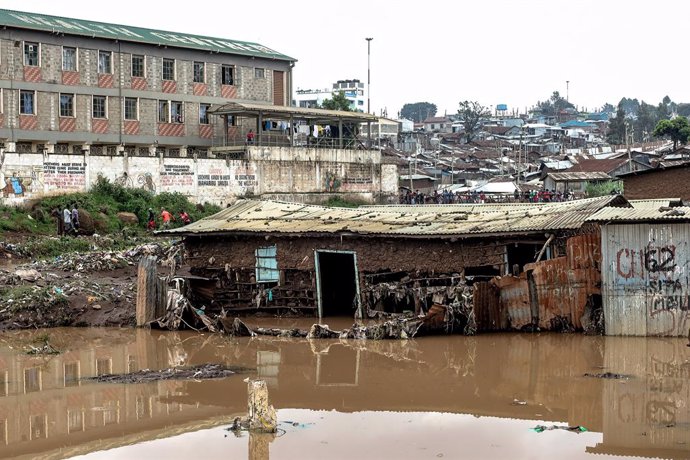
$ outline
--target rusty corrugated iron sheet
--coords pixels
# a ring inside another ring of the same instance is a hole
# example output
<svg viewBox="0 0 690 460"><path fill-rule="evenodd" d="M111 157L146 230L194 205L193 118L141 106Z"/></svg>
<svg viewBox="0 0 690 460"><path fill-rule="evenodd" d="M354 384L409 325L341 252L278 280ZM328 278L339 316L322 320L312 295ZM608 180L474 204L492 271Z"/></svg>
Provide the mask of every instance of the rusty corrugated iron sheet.
<svg viewBox="0 0 690 460"><path fill-rule="evenodd" d="M499 291L496 285L492 282L478 282L474 284L473 301L476 322L478 331L483 332L504 330L508 328L507 318L501 311L499 297Z"/></svg>
<svg viewBox="0 0 690 460"><path fill-rule="evenodd" d="M506 317L510 328L519 329L532 325L538 319L538 325L542 330L583 329L582 318L592 296L601 294L600 285L601 247L599 233L570 237L566 244L566 256L525 265L526 272L517 277L513 276L496 277L491 281L499 290L499 317ZM475 302L475 313L478 317L485 314L484 309L489 308Z"/></svg>
<svg viewBox="0 0 690 460"><path fill-rule="evenodd" d="M526 273L523 273L518 277L510 275L495 278L491 281L499 290L500 307L501 313L506 319L506 328L516 329L519 330L532 324L532 317L529 288Z"/></svg>

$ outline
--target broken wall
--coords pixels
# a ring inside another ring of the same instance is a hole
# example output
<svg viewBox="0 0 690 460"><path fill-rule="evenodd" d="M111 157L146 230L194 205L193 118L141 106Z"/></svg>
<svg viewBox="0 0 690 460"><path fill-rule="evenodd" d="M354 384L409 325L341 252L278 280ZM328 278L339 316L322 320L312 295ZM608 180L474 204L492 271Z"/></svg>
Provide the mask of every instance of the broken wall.
<svg viewBox="0 0 690 460"><path fill-rule="evenodd" d="M596 319L596 308L600 305L601 287L601 238L597 232L569 237L565 243L565 256L525 265L525 271L518 276L506 276L494 278L490 283L498 288L499 313L488 313L484 310L495 308L490 301L479 302L475 301L475 313L478 318L490 316L499 319L492 322L478 322L479 330L501 330L507 323L507 328L520 330L530 327L537 327L543 330L588 330ZM507 322L501 322L501 318L507 318Z"/></svg>

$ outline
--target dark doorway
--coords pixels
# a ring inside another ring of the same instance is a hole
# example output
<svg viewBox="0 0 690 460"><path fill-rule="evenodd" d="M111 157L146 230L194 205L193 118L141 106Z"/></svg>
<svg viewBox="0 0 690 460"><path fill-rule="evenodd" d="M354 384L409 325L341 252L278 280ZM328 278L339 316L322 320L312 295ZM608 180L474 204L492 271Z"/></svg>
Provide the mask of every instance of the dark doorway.
<svg viewBox="0 0 690 460"><path fill-rule="evenodd" d="M356 261L355 254L350 252L316 251L317 263L317 279L319 296L319 312L322 317L331 316L353 316L357 310L359 305Z"/></svg>
<svg viewBox="0 0 690 460"><path fill-rule="evenodd" d="M520 243L511 243L506 245L508 268L509 272L516 275L524 271L524 265L530 263L534 263L539 252L543 246L543 244ZM546 259L546 257L542 257L542 259ZM515 266L517 266L517 270L515 270Z"/></svg>

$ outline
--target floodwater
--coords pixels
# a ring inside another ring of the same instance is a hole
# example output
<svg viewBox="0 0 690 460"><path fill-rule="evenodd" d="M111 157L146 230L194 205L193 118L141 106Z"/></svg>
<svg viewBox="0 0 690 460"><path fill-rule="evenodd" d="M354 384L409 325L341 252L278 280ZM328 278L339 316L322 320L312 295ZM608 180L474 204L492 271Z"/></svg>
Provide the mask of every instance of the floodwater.
<svg viewBox="0 0 690 460"><path fill-rule="evenodd" d="M421 338L407 341L353 341L274 338L228 338L220 335L125 329L58 329L50 330L7 332L0 335L0 458L45 459L79 458L90 459L349 459L553 459L650 457L665 458L690 458L690 352L685 339L590 337L574 334L512 334ZM164 381L141 384L101 384L79 379L105 373L121 373L215 362L251 368L247 374L206 381ZM226 430L233 418L246 412L246 377L265 378L280 423L278 435L236 435ZM47 338L62 354L37 356L24 353L33 340ZM538 426L583 426L587 431L531 430ZM620 373L628 378L610 379L586 377L584 373ZM301 327L305 325L290 323L284 327Z"/></svg>

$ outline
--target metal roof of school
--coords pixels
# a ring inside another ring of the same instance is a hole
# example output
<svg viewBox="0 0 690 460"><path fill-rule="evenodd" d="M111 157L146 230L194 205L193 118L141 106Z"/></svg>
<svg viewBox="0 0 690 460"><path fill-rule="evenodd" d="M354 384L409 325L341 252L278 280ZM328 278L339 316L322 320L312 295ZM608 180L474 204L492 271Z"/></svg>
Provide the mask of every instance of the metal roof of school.
<svg viewBox="0 0 690 460"><path fill-rule="evenodd" d="M233 102L212 106L209 112L219 115L249 116L254 117L261 113L264 118L270 118L287 119L291 116L295 118L316 121L331 121L336 119L340 119L344 121L361 122L374 122L378 120L378 117L366 113L350 111L344 111L310 108L272 105L253 102Z"/></svg>
<svg viewBox="0 0 690 460"><path fill-rule="evenodd" d="M264 46L256 43L167 31L78 19L61 17L28 12L0 9L0 22L1 26L63 34L109 39L173 47L194 49L215 52L250 56L289 61L297 60Z"/></svg>
<svg viewBox="0 0 690 460"><path fill-rule="evenodd" d="M348 208L334 208L276 201L241 200L223 211L183 227L157 232L168 235L209 235L246 233L307 235L322 234L348 234L395 237L479 237L502 234L535 233L544 231L574 229L580 228L592 214L607 206L630 206L623 196L616 195L557 203L537 203L499 211L492 204L485 212L479 204L471 208L464 208L460 205L433 205Z"/></svg>

